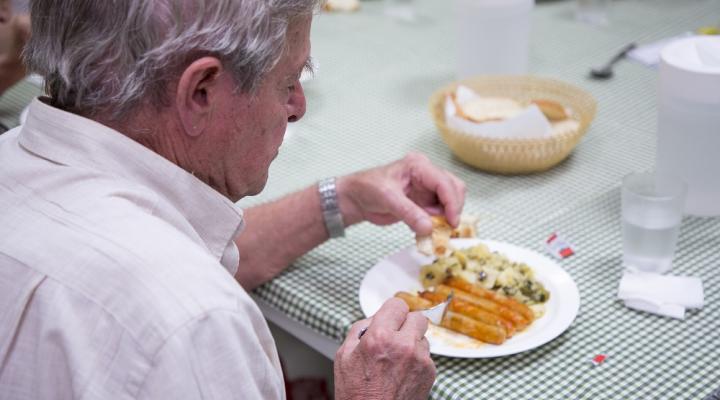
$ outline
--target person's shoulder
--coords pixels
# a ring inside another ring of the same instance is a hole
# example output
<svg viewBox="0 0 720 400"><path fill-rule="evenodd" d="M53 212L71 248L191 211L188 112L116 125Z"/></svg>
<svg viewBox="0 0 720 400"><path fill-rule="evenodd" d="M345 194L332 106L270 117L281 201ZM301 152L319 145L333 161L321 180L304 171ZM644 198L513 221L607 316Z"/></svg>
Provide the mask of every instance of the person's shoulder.
<svg viewBox="0 0 720 400"><path fill-rule="evenodd" d="M156 321L156 329L168 333L185 323L212 310L223 310L236 311L241 302L249 298L234 278L207 249L202 241L157 215L141 208L129 208L120 217L103 219L101 230L96 232L90 258L95 270L93 275L104 281L122 282L123 289L118 291L117 296L125 297L133 306Z"/></svg>
<svg viewBox="0 0 720 400"><path fill-rule="evenodd" d="M238 309L239 304L250 299L230 274L183 222L181 215L169 216L162 213L178 213L164 205L161 197L149 190L131 183L98 184L97 180L87 189L80 182L73 190L63 191L52 199L29 197L24 204L15 206L12 218L0 217L0 221L6 220L8 229L0 228L5 240L0 249L22 263L96 302L136 334L149 328L159 337L165 337L179 326L211 309Z"/></svg>

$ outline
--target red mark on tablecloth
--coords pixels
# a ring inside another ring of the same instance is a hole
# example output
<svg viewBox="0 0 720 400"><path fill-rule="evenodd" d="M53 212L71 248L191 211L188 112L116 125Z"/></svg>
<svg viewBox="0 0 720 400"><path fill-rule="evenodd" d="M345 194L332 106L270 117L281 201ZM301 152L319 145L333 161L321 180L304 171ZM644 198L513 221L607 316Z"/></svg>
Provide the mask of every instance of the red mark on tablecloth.
<svg viewBox="0 0 720 400"><path fill-rule="evenodd" d="M601 364L606 360L607 356L608 355L603 354L599 354L594 357L593 358L591 361L593 365L597 366Z"/></svg>

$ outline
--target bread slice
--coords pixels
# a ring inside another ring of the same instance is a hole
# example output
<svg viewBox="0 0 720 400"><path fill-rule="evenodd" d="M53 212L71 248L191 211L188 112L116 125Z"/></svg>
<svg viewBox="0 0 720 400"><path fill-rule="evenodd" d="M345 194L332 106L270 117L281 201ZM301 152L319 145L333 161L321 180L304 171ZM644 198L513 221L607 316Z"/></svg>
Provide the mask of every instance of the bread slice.
<svg viewBox="0 0 720 400"><path fill-rule="evenodd" d="M541 99L536 99L532 101L541 111L549 121L559 121L567 119L569 117L565 109L562 105L557 102L551 100Z"/></svg>
<svg viewBox="0 0 720 400"><path fill-rule="evenodd" d="M416 241L417 247L419 252L426 255L433 255L437 257L446 256L450 254L452 250L450 242L450 238L471 238L476 236L476 225L479 218L464 214L458 227L453 229L444 216L431 216L433 226L432 233L428 236L417 236Z"/></svg>
<svg viewBox="0 0 720 400"><path fill-rule="evenodd" d="M444 216L433 216L431 217L433 228L430 236L416 237L416 241L418 249L421 253L428 255L434 255L438 257L447 255L450 251L449 244L452 232L452 228Z"/></svg>
<svg viewBox="0 0 720 400"><path fill-rule="evenodd" d="M451 238L473 238L477 236L477 224L480 219L476 216L465 214L461 215L460 223L457 228L453 229L451 234Z"/></svg>
<svg viewBox="0 0 720 400"><path fill-rule="evenodd" d="M518 102L510 98L498 97L478 97L457 106L457 110L458 115L464 118L477 123L492 121L501 121L515 116L524 110L523 106Z"/></svg>

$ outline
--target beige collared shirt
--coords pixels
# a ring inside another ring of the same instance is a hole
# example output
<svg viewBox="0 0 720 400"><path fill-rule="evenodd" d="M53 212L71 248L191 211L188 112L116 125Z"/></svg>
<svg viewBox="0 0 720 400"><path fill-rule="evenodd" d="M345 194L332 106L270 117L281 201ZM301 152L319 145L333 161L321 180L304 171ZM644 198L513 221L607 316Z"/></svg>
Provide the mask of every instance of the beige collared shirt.
<svg viewBox="0 0 720 400"><path fill-rule="evenodd" d="M138 143L105 126L34 100L25 125L0 136L0 399L285 399L282 375L273 338L257 306L233 278L240 257L232 239L242 230L242 213L233 203L188 173Z"/></svg>

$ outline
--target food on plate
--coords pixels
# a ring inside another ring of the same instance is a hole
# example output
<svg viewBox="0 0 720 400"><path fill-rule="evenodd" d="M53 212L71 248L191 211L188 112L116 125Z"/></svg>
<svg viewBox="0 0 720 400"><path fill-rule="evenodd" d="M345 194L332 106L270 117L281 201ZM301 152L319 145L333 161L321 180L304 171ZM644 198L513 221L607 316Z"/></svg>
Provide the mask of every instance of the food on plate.
<svg viewBox="0 0 720 400"><path fill-rule="evenodd" d="M506 339L506 335L503 328L482 323L474 319L452 311L448 311L443 319L442 326L451 330L462 333L473 338L486 343L497 344L502 344Z"/></svg>
<svg viewBox="0 0 720 400"><path fill-rule="evenodd" d="M470 293L457 289L452 288L446 285L438 285L434 291L444 296L446 296L453 292L454 298L467 302L477 307L492 313L513 324L516 331L521 331L527 327L532 321L527 319L521 314L494 301L478 297Z"/></svg>
<svg viewBox="0 0 720 400"><path fill-rule="evenodd" d="M533 311L526 305L514 299L496 293L481 286L472 284L461 278L453 277L451 276L446 279L445 283L452 288L462 290L481 298L491 300L519 313L529 321L532 321L535 317Z"/></svg>
<svg viewBox="0 0 720 400"><path fill-rule="evenodd" d="M433 306L433 303L430 301L407 292L400 291L396 293L394 297L402 299L408 306L411 311L418 311L427 309Z"/></svg>
<svg viewBox="0 0 720 400"><path fill-rule="evenodd" d="M479 220L477 216L466 214L462 214L460 220L460 222L457 228L453 229L451 233L451 238L473 238L477 236L477 229L476 227Z"/></svg>
<svg viewBox="0 0 720 400"><path fill-rule="evenodd" d="M444 216L431 216L432 226L432 233L428 236L417 236L416 239L417 247L420 252L427 255L444 256L450 251L449 245L452 232L452 228Z"/></svg>
<svg viewBox="0 0 720 400"><path fill-rule="evenodd" d="M551 100L543 99L536 99L531 102L537 106L546 117L550 121L558 121L563 120L569 118L568 114L563 106L557 102Z"/></svg>
<svg viewBox="0 0 720 400"><path fill-rule="evenodd" d="M356 11L360 8L360 4L359 0L327 0L323 5L323 9L326 11L345 11L343 12L352 11Z"/></svg>
<svg viewBox="0 0 720 400"><path fill-rule="evenodd" d="M496 314L476 306L469 302L454 297L448 307L450 311L456 312L470 317L478 321L494 326L499 326L504 328L507 337L511 337L515 333L516 329L512 322ZM430 301L431 302L426 308L433 306L445 300L447 297L437 292L429 291L424 291L419 293L419 297Z"/></svg>
<svg viewBox="0 0 720 400"><path fill-rule="evenodd" d="M444 216L432 216L431 219L433 227L431 235L427 236L417 236L416 241L418 250L425 255L445 256L451 253L450 238L471 238L476 236L476 225L479 218L468 215L462 215L459 226L453 229Z"/></svg>
<svg viewBox="0 0 720 400"><path fill-rule="evenodd" d="M457 301L452 299L439 326L465 334L473 338L487 343L500 344L506 340L507 336L507 331L500 323L498 319L493 323L488 323L471 317L476 310L471 306L466 303ZM399 292L394 295L407 303L411 311L417 311L429 308L433 305L443 301L446 297L436 302L405 292Z"/></svg>
<svg viewBox="0 0 720 400"><path fill-rule="evenodd" d="M432 263L421 267L420 281L425 289L415 294L399 291L395 296L404 300L412 311L424 310L443 302L452 292L453 296L440 326L466 335L486 343L501 344L507 339L524 330L544 314L544 304L548 301L550 294L536 278L531 268L525 263L511 261L502 253L490 251L485 244L478 244L467 248L453 250L447 255L440 256ZM449 247L449 225L445 222L442 228Z"/></svg>
<svg viewBox="0 0 720 400"><path fill-rule="evenodd" d="M448 277L461 278L470 283L516 300L531 308L536 318L542 315L543 308L542 304L548 300L550 295L541 283L535 279L533 271L527 264L520 262L513 262L504 255L497 252L491 252L483 243L468 248L454 251L447 256L439 257L432 263L422 267L420 277L423 287L427 288L443 284Z"/></svg>

